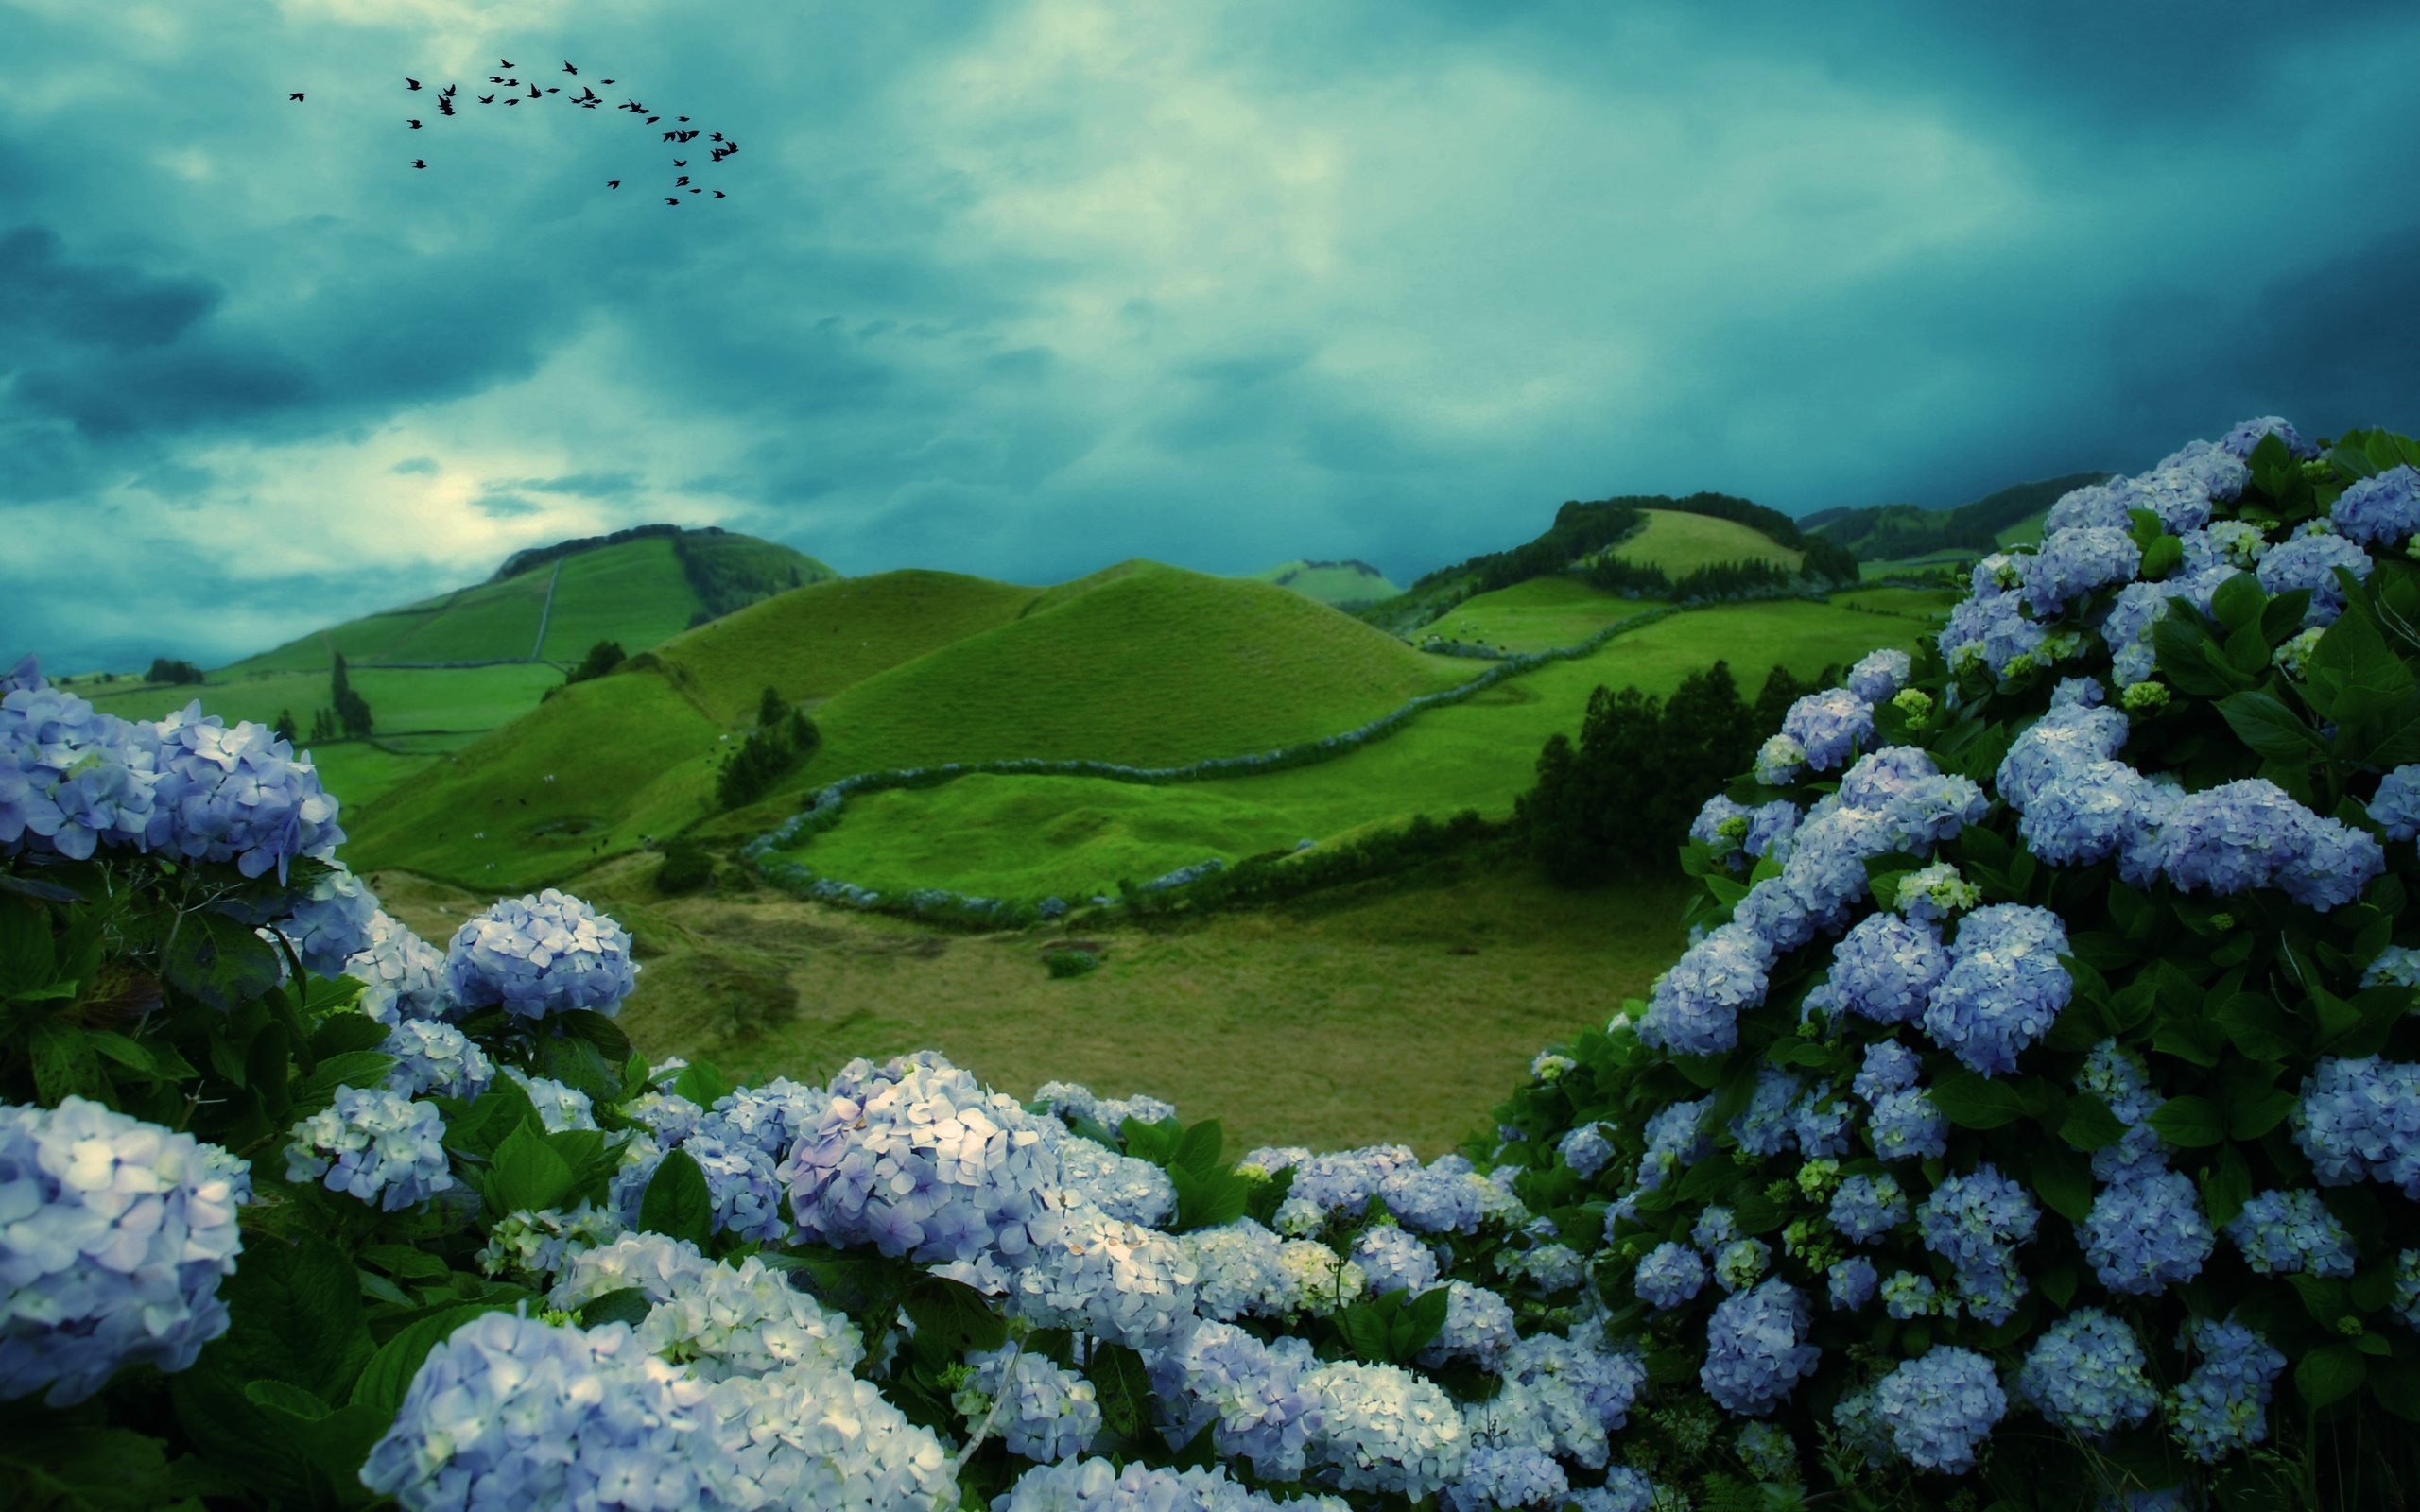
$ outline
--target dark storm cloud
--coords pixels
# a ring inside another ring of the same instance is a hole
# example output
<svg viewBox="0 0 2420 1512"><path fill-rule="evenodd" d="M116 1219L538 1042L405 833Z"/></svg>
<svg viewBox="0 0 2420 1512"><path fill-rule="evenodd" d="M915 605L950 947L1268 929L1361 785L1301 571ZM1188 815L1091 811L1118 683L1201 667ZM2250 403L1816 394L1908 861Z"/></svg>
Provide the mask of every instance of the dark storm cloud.
<svg viewBox="0 0 2420 1512"><path fill-rule="evenodd" d="M670 4L506 11L454 1L217 0L120 16L59 0L0 0L0 657L24 644L70 658L239 654L336 618L483 576L511 548L667 517L778 536L851 572L923 564L1044 582L1139 554L1230 572L1300 555L1372 559L1397 577L1532 533L1561 499L1720 488L1793 511L1895 500L1951 505L2018 479L2147 462L2250 413L2286 412L2311 433L2381 421L2420 429L2420 214L2401 192L2420 146L2408 80L2420 61L2420 18L2393 4L2060 0L1971 9L1914 0L1289 6L1259 0L1149 11L1077 0L719 7L712 28ZM666 208L651 187L677 170L628 113L475 106L411 131L400 75L478 84L495 56L574 56L592 76L743 140L743 156L705 169L733 198Z"/></svg>

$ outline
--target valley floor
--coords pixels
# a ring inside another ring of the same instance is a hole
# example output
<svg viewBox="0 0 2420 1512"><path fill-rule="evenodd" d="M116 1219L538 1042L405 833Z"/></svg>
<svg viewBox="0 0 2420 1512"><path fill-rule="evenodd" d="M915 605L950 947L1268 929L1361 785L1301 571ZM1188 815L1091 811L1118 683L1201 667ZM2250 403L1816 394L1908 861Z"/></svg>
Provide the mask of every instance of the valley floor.
<svg viewBox="0 0 2420 1512"><path fill-rule="evenodd" d="M1051 1076L1082 1081L1106 1095L1146 1091L1177 1104L1185 1119L1220 1118L1235 1147L1285 1143L1322 1149L1403 1141L1428 1157L1456 1144L1521 1079L1535 1051L1601 1022L1648 986L1683 947L1683 878L1566 893L1528 872L1459 874L1316 898L1284 911L1239 912L1150 929L1129 923L1072 932L1103 947L1099 970L1063 981L1046 975L1042 947L1065 932L966 935L795 901L773 892L663 900L650 887L654 857L607 864L571 885L634 931L645 970L620 1022L645 1055L711 1059L737 1082L823 1077L849 1058L934 1047L1019 1098ZM438 946L488 899L396 870L369 877L388 908Z"/></svg>

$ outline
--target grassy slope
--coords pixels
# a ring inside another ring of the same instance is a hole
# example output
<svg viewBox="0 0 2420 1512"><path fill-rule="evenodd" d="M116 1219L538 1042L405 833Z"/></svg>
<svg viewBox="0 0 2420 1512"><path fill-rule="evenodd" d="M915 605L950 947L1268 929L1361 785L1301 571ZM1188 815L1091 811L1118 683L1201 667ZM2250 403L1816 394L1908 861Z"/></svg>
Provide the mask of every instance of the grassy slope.
<svg viewBox="0 0 2420 1512"><path fill-rule="evenodd" d="M704 606L687 582L669 539L649 538L579 554L562 560L543 655L553 662L577 663L598 641L615 641L630 654L656 644L685 628Z"/></svg>
<svg viewBox="0 0 2420 1512"><path fill-rule="evenodd" d="M1313 567L1298 559L1251 575L1253 580L1270 582L1332 606L1365 604L1397 596L1404 591L1381 575L1364 572L1353 567Z"/></svg>
<svg viewBox="0 0 2420 1512"><path fill-rule="evenodd" d="M1352 728L1419 694L1467 679L1478 668L1421 655L1368 626L1274 586L1142 563L1065 600L869 679L834 697L816 714L824 735L823 748L789 786L792 791L863 770L1008 758L1091 758L1154 765L1260 750Z"/></svg>
<svg viewBox="0 0 2420 1512"><path fill-rule="evenodd" d="M1796 572L1802 561L1804 553L1781 546L1758 531L1736 522L1677 511L1650 509L1644 528L1613 548L1611 553L1639 564L1658 566L1674 578L1709 564L1754 559L1770 560Z"/></svg>
<svg viewBox="0 0 2420 1512"><path fill-rule="evenodd" d="M715 715L732 726L752 722L762 689L769 685L790 701L822 700L889 667L1011 621L1037 596L1034 589L952 574L911 570L821 583L775 596L677 637L655 653Z"/></svg>
<svg viewBox="0 0 2420 1512"><path fill-rule="evenodd" d="M1049 1077L1081 1079L1105 1094L1147 1091L1176 1101L1186 1119L1220 1118L1234 1148L1291 1142L1329 1149L1402 1139L1430 1156L1457 1143L1516 1083L1536 1049L1601 1023L1625 996L1640 996L1685 942L1677 919L1685 892L1676 882L1572 894L1517 873L1315 901L1282 912L1240 913L1149 932L1116 925L1089 936L1107 946L1102 968L1075 981L1047 978L1033 936L957 936L779 898L659 900L647 885L653 860L633 858L581 879L582 893L632 928L650 959L619 1022L647 1055L707 1057L744 1082L784 1074L821 1080L848 1059L936 1046L1000 1089L1024 1097ZM393 872L370 879L388 906L440 945L487 896L428 886ZM767 983L800 1005L791 1018L745 1033L733 1010Z"/></svg>
<svg viewBox="0 0 2420 1512"><path fill-rule="evenodd" d="M1425 633L1519 653L1576 644L1613 622L1656 606L1640 601L1624 599L1573 578L1549 576L1469 598L1426 627Z"/></svg>
<svg viewBox="0 0 2420 1512"><path fill-rule="evenodd" d="M2021 545L2038 544L2042 539L2048 511L2045 510L2027 517L1997 532L1995 539L1997 545L2003 550Z"/></svg>
<svg viewBox="0 0 2420 1512"><path fill-rule="evenodd" d="M887 890L929 885L990 894L1088 896L1123 877L1145 878L1215 855L1231 860L1307 838L1326 839L1425 813L1442 816L1467 807L1501 816L1530 783L1538 749L1550 733L1576 731L1591 690L1601 683L1667 693L1689 673L1724 658L1749 695L1776 662L1804 677L1883 644L1910 644L1934 623L1920 603L1881 600L1864 610L1796 600L1727 606L1684 614L1614 640L1588 659L1548 665L1450 708L1426 713L1400 733L1335 762L1268 776L1148 789L1092 779L970 777L935 789L884 793L854 801L843 823L791 852L818 871Z"/></svg>

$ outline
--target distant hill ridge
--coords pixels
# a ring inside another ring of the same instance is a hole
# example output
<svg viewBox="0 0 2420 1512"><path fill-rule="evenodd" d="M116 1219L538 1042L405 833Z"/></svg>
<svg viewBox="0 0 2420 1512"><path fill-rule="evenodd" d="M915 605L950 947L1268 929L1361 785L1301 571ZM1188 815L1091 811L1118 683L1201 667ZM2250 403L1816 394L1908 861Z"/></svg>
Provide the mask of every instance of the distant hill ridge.
<svg viewBox="0 0 2420 1512"><path fill-rule="evenodd" d="M1253 579L1287 589L1330 606L1348 610L1392 597L1403 592L1374 565L1356 558L1335 559L1300 559L1276 565L1253 576Z"/></svg>
<svg viewBox="0 0 2420 1512"><path fill-rule="evenodd" d="M1996 548L1998 533L2044 510L2068 491L2099 484L2116 474L2093 471L2015 485L1962 506L1937 509L1905 503L1858 508L1838 507L1810 514L1796 522L1799 529L1848 550L1860 561L1895 560L1957 547L1986 553Z"/></svg>

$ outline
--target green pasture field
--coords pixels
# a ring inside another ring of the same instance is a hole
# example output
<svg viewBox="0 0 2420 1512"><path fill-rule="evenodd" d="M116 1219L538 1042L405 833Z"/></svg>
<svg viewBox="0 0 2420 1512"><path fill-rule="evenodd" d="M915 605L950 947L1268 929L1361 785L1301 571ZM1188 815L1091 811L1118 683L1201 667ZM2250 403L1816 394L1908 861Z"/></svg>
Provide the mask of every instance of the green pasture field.
<svg viewBox="0 0 2420 1512"><path fill-rule="evenodd" d="M309 635L224 668L228 673L327 668L333 651L345 655L349 662L505 661L531 657L554 566L550 564L499 583L479 584L400 609L383 611Z"/></svg>
<svg viewBox="0 0 2420 1512"><path fill-rule="evenodd" d="M579 891L633 930L646 966L618 1021L647 1056L712 1059L736 1082L759 1083L780 1074L820 1081L849 1059L937 1047L993 1085L1023 1098L1051 1077L1081 1080L1105 1094L1152 1093L1176 1103L1186 1119L1220 1118L1234 1149L1292 1142L1326 1149L1404 1140L1430 1157L1457 1143L1525 1074L1536 1050L1603 1023L1626 997L1641 996L1686 942L1678 917L1688 891L1680 879L1573 893L1551 888L1522 869L1354 890L1274 911L1249 911L1153 928L1078 925L1078 936L1102 947L1102 967L1070 981L1046 975L1039 932L970 936L788 900L774 892L661 900L649 885L656 858L641 855L608 864L579 879ZM438 946L489 898L388 871L368 878L387 906Z"/></svg>
<svg viewBox="0 0 2420 1512"><path fill-rule="evenodd" d="M1466 644L1482 644L1518 653L1575 644L1620 619L1659 607L1658 603L1622 598L1573 577L1550 575L1467 599L1426 627L1422 632Z"/></svg>
<svg viewBox="0 0 2420 1512"><path fill-rule="evenodd" d="M1996 534L1996 544L2004 551L2017 546L2037 544L2042 541L2048 510L2030 516L2004 528Z"/></svg>
<svg viewBox="0 0 2420 1512"><path fill-rule="evenodd" d="M1477 662L1422 655L1372 627L1275 586L1139 563L1059 602L880 673L843 690L817 711L822 747L781 790L794 794L862 771L1002 759L1096 759L1154 766L1264 750L1354 728L1419 694L1446 688L1479 674Z"/></svg>
<svg viewBox="0 0 2420 1512"><path fill-rule="evenodd" d="M633 655L686 629L704 606L684 576L670 539L648 538L576 555L523 576L539 576L561 569L542 655L545 660L576 665L596 643L613 640Z"/></svg>
<svg viewBox="0 0 2420 1512"><path fill-rule="evenodd" d="M1804 553L1781 546L1759 531L1733 521L1678 511L1644 509L1647 522L1641 531L1612 547L1609 553L1638 564L1657 566L1673 578L1716 563L1763 559L1797 571L1803 563Z"/></svg>
<svg viewBox="0 0 2420 1512"><path fill-rule="evenodd" d="M1882 645L1910 646L1932 627L1929 619L1796 600L1720 606L1675 616L1616 638L1588 658L1546 665L1454 706L1424 712L1400 732L1331 762L1268 775L1152 787L1086 778L974 776L930 789L891 791L852 799L840 824L786 853L820 873L887 891L936 886L985 896L1082 898L1217 856L1229 862L1309 838L1326 841L1426 814L1440 819L1467 808L1500 817L1531 783L1539 749L1551 733L1577 734L1591 691L1599 684L1668 694L1686 676L1723 659L1749 697L1775 663L1805 679Z"/></svg>
<svg viewBox="0 0 2420 1512"><path fill-rule="evenodd" d="M1331 606L1357 606L1398 596L1404 591L1380 575L1375 576L1349 567L1312 567L1303 560L1281 564L1251 576L1253 580L1270 582Z"/></svg>
<svg viewBox="0 0 2420 1512"><path fill-rule="evenodd" d="M753 723L763 689L770 685L787 701L819 703L879 672L1013 620L1037 599L1039 590L971 576L922 570L906 570L814 584L764 600L669 641L655 652L682 689L699 700L711 716L732 728Z"/></svg>

